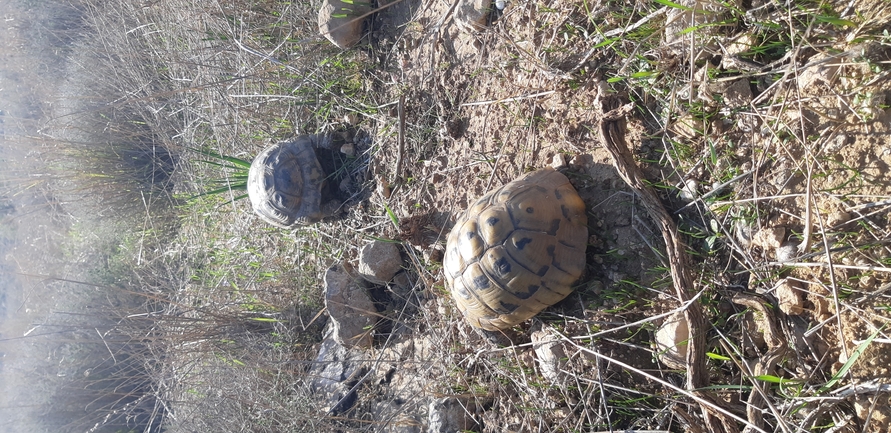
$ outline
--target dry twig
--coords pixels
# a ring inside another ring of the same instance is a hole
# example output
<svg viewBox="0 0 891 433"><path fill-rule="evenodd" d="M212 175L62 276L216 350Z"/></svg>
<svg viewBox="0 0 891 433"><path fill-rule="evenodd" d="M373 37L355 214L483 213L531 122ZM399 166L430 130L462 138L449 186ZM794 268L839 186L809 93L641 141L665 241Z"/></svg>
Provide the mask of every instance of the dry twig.
<svg viewBox="0 0 891 433"><path fill-rule="evenodd" d="M689 291L694 287L690 267L690 259L686 252L686 247L680 237L677 227L651 187L644 182L644 177L635 163L625 140L624 120L633 107L629 104L621 105L616 95L607 95L601 90L597 107L601 112L597 131L602 144L610 154L614 165L620 176L627 183L640 199L644 207L660 227L666 247L666 253L670 266L670 272L677 297L682 304L693 298ZM684 316L690 330L690 336L687 347L687 389L699 397L697 401L700 405L703 418L709 431L735 432L739 430L734 421L710 406L715 406L714 401L702 390L710 384L705 365L706 325L699 303L690 303L684 311ZM712 404L706 404L702 401L711 401Z"/></svg>

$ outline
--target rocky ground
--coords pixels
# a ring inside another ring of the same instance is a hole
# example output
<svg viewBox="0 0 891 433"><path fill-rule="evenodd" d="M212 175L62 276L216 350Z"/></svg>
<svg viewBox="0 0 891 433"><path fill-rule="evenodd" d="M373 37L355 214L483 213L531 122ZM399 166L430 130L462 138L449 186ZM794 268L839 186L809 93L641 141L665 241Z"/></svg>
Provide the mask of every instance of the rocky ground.
<svg viewBox="0 0 891 433"><path fill-rule="evenodd" d="M577 431L628 428L698 431L698 413L669 384L683 389L683 361L672 362L670 348L687 340L669 313L680 306L666 279L661 232L617 173L597 134L599 95L617 95L635 106L627 121L627 140L640 165L685 234L696 265L697 287L691 288L707 315L708 374L718 403L758 432L835 425L827 431L886 431L889 422L885 389L889 351L886 341L887 242L891 115L886 111L888 40L862 36L883 26L877 18L891 13L880 1L826 5L837 16L860 16L856 31L842 25L800 27L803 14L786 21L771 4L740 4L738 12L695 2L696 12L667 7L630 11L609 3L511 3L489 15L472 15L481 8L441 1L420 4L405 0L375 17L369 58L382 64L375 79L382 86L392 117L374 123L373 141L384 150L372 157L368 177L377 188L367 205L350 210L350 217L362 220L365 209L388 207L398 219L401 227L380 226L381 236L400 240L404 272L386 284L370 285L347 268L364 266L348 257L344 266L327 271L364 296L362 311L377 306L356 325L363 344L345 341L335 325L321 347L312 389L325 391L328 412L374 423L378 431ZM586 272L572 296L519 328L513 347L496 347L473 332L452 306L437 265L452 221L478 196L523 174L546 165L566 170L587 206L591 233ZM773 41L762 30L765 22L783 22L802 38L781 52L750 56ZM466 424L446 427L433 421L443 417Z"/></svg>

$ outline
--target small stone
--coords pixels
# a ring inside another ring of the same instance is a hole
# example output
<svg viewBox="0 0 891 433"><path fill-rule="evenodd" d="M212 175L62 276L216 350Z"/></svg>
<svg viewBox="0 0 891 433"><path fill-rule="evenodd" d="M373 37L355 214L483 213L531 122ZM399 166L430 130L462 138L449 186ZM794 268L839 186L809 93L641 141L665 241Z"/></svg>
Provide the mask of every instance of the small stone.
<svg viewBox="0 0 891 433"><path fill-rule="evenodd" d="M874 432L887 431L891 430L891 405L889 405L889 398L887 393L879 393L875 394L857 394L854 401L854 408L858 418L863 424L869 418L869 425L862 431L870 431Z"/></svg>
<svg viewBox="0 0 891 433"><path fill-rule="evenodd" d="M785 238L786 229L782 227L776 227L772 228L765 228L758 231L754 236L752 240L752 246L760 247L766 250L772 250L781 247Z"/></svg>
<svg viewBox="0 0 891 433"><path fill-rule="evenodd" d="M752 244L754 236L754 227L750 223L746 221L741 220L736 222L734 226L734 232L736 240L738 241L743 248L749 248Z"/></svg>
<svg viewBox="0 0 891 433"><path fill-rule="evenodd" d="M670 127L671 130L680 136L691 139L703 136L705 129L705 124L703 120L696 118L688 114L677 119Z"/></svg>
<svg viewBox="0 0 891 433"><path fill-rule="evenodd" d="M565 157L562 153L558 153L553 156L549 165L555 169L561 169L567 167L567 162Z"/></svg>
<svg viewBox="0 0 891 433"><path fill-rule="evenodd" d="M757 43L757 38L750 33L742 33L732 39L726 47L727 53L728 55L733 56L739 55L748 51ZM724 69L730 69L729 67Z"/></svg>
<svg viewBox="0 0 891 433"><path fill-rule="evenodd" d="M695 200L699 197L698 189L699 183L694 179L687 179L681 189L680 195L681 199L686 201L691 202Z"/></svg>
<svg viewBox="0 0 891 433"><path fill-rule="evenodd" d="M414 286L414 282L407 272L400 272L394 277L392 281L393 285L399 292L404 293L412 291Z"/></svg>
<svg viewBox="0 0 891 433"><path fill-rule="evenodd" d="M428 412L428 433L454 433L458 431L476 430L479 425L471 415L473 407L470 407L466 402L454 397L445 397L435 399L430 402Z"/></svg>
<svg viewBox="0 0 891 433"><path fill-rule="evenodd" d="M346 143L341 146L340 151L342 153L350 157L355 156L355 145L351 143Z"/></svg>
<svg viewBox="0 0 891 433"><path fill-rule="evenodd" d="M339 190L342 192L347 193L351 191L352 191L352 182L350 178L351 177L344 177L339 184Z"/></svg>
<svg viewBox="0 0 891 433"><path fill-rule="evenodd" d="M690 337L689 328L688 324L684 316L683 312L677 312L666 318L662 325L656 332L655 339L657 354L660 361L668 367L674 369L686 369L686 365L687 343Z"/></svg>
<svg viewBox="0 0 891 433"><path fill-rule="evenodd" d="M354 126L358 124L358 116L354 113L349 113L344 116L344 123L348 124L349 125Z"/></svg>
<svg viewBox="0 0 891 433"><path fill-rule="evenodd" d="M545 379L553 383L558 382L562 376L561 369L565 368L567 363L567 357L563 345L558 336L548 329L531 333L531 339L538 364L540 372Z"/></svg>
<svg viewBox="0 0 891 433"><path fill-rule="evenodd" d="M780 310L789 315L799 315L803 313L804 309L803 307L804 303L802 291L797 284L784 278L783 280L779 281L775 288L774 294L778 300Z"/></svg>
<svg viewBox="0 0 891 433"><path fill-rule="evenodd" d="M389 199L391 195L391 189L389 183L384 176L380 175L378 179L379 181L376 188L376 192L385 200Z"/></svg>
<svg viewBox="0 0 891 433"><path fill-rule="evenodd" d="M422 252L425 263L432 264L432 263L441 264L444 258L445 251L442 245L437 244L433 244L430 248L424 249Z"/></svg>
<svg viewBox="0 0 891 433"><path fill-rule="evenodd" d="M840 62L837 58L831 57L825 54L819 53L808 59L807 63L798 69L798 80L799 88L804 89L808 89L818 84L831 84L838 75Z"/></svg>
<svg viewBox="0 0 891 433"><path fill-rule="evenodd" d="M837 227L842 225L846 223L851 220L851 215L847 212L841 211L837 211L829 214L826 219L826 225L830 227Z"/></svg>
<svg viewBox="0 0 891 433"><path fill-rule="evenodd" d="M570 166L575 167L586 170L588 170L594 167L594 160L593 155L589 154L578 154L573 157L570 162Z"/></svg>
<svg viewBox="0 0 891 433"><path fill-rule="evenodd" d="M402 268L403 262L398 248L395 243L380 241L372 241L364 246L360 251L359 258L358 272L368 281L377 284L383 285L390 281Z"/></svg>

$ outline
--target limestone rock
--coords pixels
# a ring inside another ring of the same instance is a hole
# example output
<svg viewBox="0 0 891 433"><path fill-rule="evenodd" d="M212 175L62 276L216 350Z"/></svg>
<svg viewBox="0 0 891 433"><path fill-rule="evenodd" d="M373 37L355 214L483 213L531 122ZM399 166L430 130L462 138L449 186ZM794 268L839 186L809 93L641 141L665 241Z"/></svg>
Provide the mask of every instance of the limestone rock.
<svg viewBox="0 0 891 433"><path fill-rule="evenodd" d="M798 286L793 282L783 278L776 286L774 294L778 300L780 310L789 315L798 315L802 314L804 310L803 306L804 302L802 292Z"/></svg>
<svg viewBox="0 0 891 433"><path fill-rule="evenodd" d="M385 285L402 269L402 260L399 249L394 242L374 241L364 246L360 251L358 270L362 277L368 281L376 284Z"/></svg>
<svg viewBox="0 0 891 433"><path fill-rule="evenodd" d="M366 289L364 281L357 276L353 276L342 264L336 264L327 270L324 277L325 295L325 304L333 325L333 338L340 344L346 347L370 347L372 342L372 334L371 329L377 321L375 306Z"/></svg>
<svg viewBox="0 0 891 433"><path fill-rule="evenodd" d="M330 411L334 414L342 414L347 412L356 404L357 394L352 388L368 369L361 365L361 360L366 356L360 351L352 351L338 343L334 337L334 329L331 325L326 333L315 361L309 370L307 377L311 377L310 389L322 403L321 411Z"/></svg>
<svg viewBox="0 0 891 433"><path fill-rule="evenodd" d="M540 331L536 331L531 334L531 339L539 368L541 373L544 378L551 382L558 382L562 375L560 370L566 367L568 359L563 345L558 336L546 329Z"/></svg>
<svg viewBox="0 0 891 433"><path fill-rule="evenodd" d="M478 429L478 424L473 418L471 414L471 410L463 401L453 397L438 398L430 402L428 414L428 432L433 433L453 433L458 431L473 430Z"/></svg>
<svg viewBox="0 0 891 433"><path fill-rule="evenodd" d="M772 228L765 228L758 231L754 236L752 240L752 245L755 246L760 247L766 250L778 248L782 246L786 233L786 229L781 227L776 227Z"/></svg>
<svg viewBox="0 0 891 433"><path fill-rule="evenodd" d="M689 326L684 316L683 312L678 312L667 317L660 328L656 331L655 340L656 348L659 360L668 367L674 369L686 369L687 342L690 337Z"/></svg>
<svg viewBox="0 0 891 433"><path fill-rule="evenodd" d="M349 3L342 0L324 0L320 9L318 17L318 24L320 33L337 46L343 49L349 48L355 45L361 40L364 18L359 18L373 9L367 1L359 0Z"/></svg>

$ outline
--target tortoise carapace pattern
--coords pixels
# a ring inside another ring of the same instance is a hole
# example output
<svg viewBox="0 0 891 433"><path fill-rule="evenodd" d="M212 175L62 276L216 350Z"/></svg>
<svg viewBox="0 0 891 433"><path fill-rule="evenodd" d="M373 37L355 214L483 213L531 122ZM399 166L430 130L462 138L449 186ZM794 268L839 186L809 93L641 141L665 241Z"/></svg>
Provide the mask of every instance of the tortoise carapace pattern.
<svg viewBox="0 0 891 433"><path fill-rule="evenodd" d="M588 230L584 203L566 177L552 168L545 168L525 175L478 199L457 221L449 235L443 265L446 281L459 309L472 326L491 331L506 329L524 321L569 295L584 269Z"/></svg>
<svg viewBox="0 0 891 433"><path fill-rule="evenodd" d="M324 137L307 135L274 144L263 151L252 161L248 176L247 191L255 213L268 223L281 228L288 228L315 223L323 217L321 206L325 176L314 149Z"/></svg>

